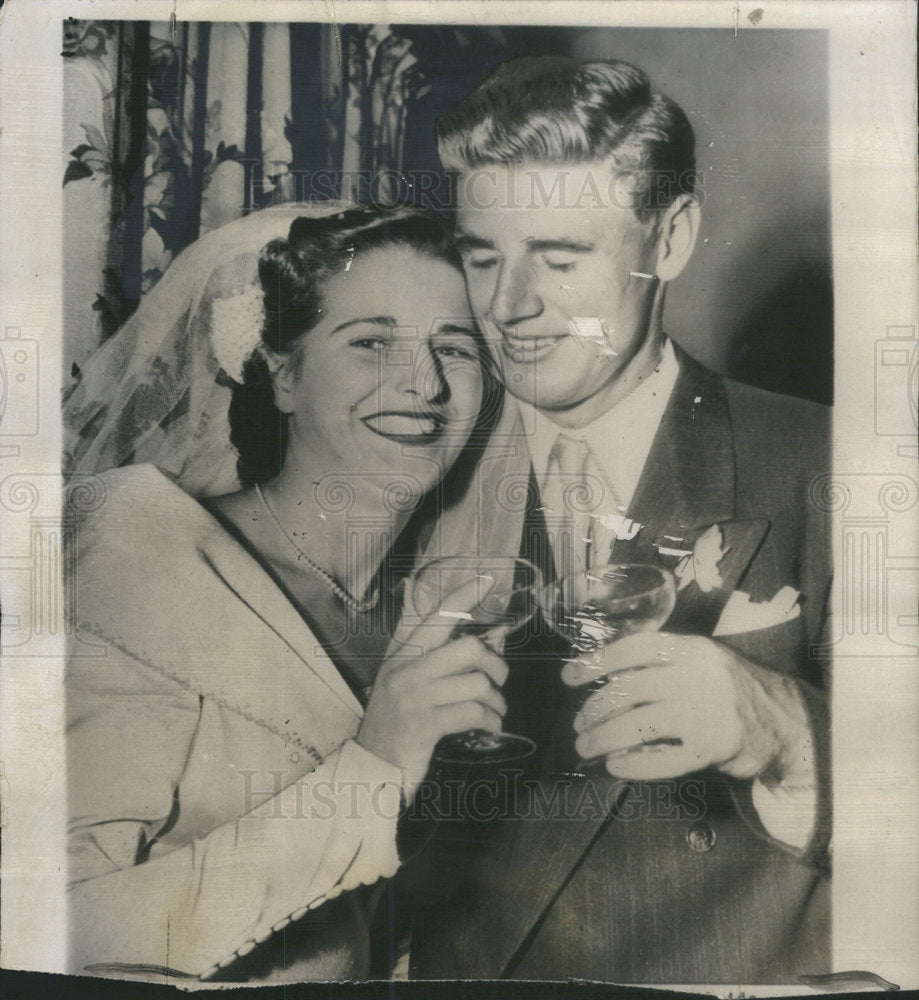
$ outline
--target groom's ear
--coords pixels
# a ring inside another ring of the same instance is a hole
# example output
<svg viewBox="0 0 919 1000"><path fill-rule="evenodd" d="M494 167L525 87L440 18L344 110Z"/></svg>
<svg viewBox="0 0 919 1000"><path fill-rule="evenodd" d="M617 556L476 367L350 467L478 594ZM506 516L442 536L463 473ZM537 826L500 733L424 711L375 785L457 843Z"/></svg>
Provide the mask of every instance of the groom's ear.
<svg viewBox="0 0 919 1000"><path fill-rule="evenodd" d="M290 413L294 410L293 389L296 382L298 365L296 352L283 356L277 354L269 349L263 347L262 351L270 374L274 395L274 404L281 413Z"/></svg>
<svg viewBox="0 0 919 1000"><path fill-rule="evenodd" d="M665 283L673 280L683 271L691 256L698 236L701 219L701 212L698 199L693 195L683 195L677 197L665 211L659 224L657 274L661 281Z"/></svg>

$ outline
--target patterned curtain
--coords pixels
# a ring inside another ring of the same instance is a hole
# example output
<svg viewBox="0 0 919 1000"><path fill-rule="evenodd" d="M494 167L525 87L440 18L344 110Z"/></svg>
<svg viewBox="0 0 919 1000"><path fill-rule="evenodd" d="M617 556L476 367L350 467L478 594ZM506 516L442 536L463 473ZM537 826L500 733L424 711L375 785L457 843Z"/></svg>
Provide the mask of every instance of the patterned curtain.
<svg viewBox="0 0 919 1000"><path fill-rule="evenodd" d="M184 247L207 231L265 205L321 197L386 200L403 170L405 123L410 109L428 91L408 39L395 34L389 25L347 25L232 23L165 23L69 20L64 27L64 232L67 365L76 379L85 360L118 328Z"/></svg>

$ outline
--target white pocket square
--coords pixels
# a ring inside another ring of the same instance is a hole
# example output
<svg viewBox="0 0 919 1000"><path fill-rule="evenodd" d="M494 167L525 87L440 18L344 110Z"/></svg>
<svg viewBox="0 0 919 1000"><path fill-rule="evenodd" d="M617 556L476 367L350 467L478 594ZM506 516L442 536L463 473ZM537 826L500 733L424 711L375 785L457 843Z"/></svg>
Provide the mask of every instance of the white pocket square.
<svg viewBox="0 0 919 1000"><path fill-rule="evenodd" d="M736 590L732 593L723 609L713 633L714 637L740 634L781 624L795 619L800 615L799 592L790 586L783 586L769 602L754 602L746 592Z"/></svg>

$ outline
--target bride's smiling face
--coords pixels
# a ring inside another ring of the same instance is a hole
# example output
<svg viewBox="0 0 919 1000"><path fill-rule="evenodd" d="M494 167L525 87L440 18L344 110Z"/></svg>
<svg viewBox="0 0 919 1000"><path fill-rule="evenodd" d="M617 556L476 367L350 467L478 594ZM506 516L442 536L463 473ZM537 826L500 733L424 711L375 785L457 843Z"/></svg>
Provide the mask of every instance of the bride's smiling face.
<svg viewBox="0 0 919 1000"><path fill-rule="evenodd" d="M286 467L292 463L315 480L325 474L356 473L386 484L402 478L425 493L442 479L462 450L476 422L483 401L484 381L475 332L462 274L447 263L396 244L356 256L348 267L324 282L321 320L301 337L275 378L276 404L289 415Z"/></svg>

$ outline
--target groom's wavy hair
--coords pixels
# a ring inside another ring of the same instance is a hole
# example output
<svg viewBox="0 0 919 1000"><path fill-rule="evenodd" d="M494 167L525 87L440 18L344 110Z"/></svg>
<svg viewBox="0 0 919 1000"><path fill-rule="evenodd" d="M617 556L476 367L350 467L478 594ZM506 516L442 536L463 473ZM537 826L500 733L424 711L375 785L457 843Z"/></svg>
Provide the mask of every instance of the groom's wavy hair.
<svg viewBox="0 0 919 1000"><path fill-rule="evenodd" d="M521 57L502 64L478 87L437 120L437 135L440 157L447 172L454 175L494 166L529 164L554 167L561 163L608 162L616 173L630 178L630 205L642 221L649 222L681 194L693 194L697 186L694 131L682 108L669 98L653 91L644 71L619 60L587 61L555 56Z"/></svg>
<svg viewBox="0 0 919 1000"><path fill-rule="evenodd" d="M350 267L350 262L369 251L395 247L407 247L426 257L446 263L462 275L462 263L443 221L428 211L412 207L381 208L364 206L317 218L303 216L292 222L287 239L274 239L262 249L259 260L259 278L264 295L265 319L262 331L262 344L280 356L289 355L301 337L319 323L324 306L326 281ZM242 384L234 384L229 412L231 440L238 453L237 472L243 485L264 482L280 473L287 444L287 417L275 407L272 377L263 353L257 352L244 364ZM480 416L470 436L471 449L485 442L499 416L502 396L492 360L482 337L475 332L485 379L485 396Z"/></svg>

